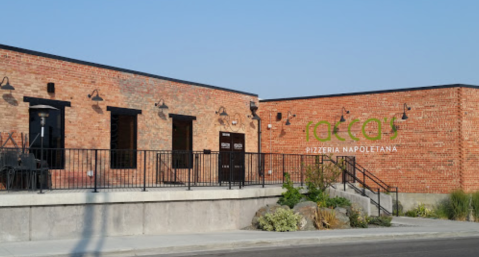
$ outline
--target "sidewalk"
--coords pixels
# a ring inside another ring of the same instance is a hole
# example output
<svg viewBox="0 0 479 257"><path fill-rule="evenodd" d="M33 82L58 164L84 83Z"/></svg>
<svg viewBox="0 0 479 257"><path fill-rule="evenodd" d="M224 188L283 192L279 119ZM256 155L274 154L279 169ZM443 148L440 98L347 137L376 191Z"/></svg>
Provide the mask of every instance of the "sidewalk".
<svg viewBox="0 0 479 257"><path fill-rule="evenodd" d="M9 256L50 256L54 257L67 256L136 256L173 253L205 251L259 247L265 247L312 244L386 240L458 237L479 236L479 223L462 222L402 217L392 219L395 227L385 228L355 229L280 233L274 232L252 231L233 231L191 234L170 234L151 236L89 238L78 240L61 240L0 243L0 257Z"/></svg>

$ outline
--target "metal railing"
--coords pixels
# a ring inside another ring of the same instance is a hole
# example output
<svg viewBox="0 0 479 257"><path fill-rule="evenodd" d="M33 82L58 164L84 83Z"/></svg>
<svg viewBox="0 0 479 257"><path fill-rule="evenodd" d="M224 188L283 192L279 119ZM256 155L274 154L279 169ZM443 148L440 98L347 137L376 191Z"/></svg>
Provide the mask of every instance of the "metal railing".
<svg viewBox="0 0 479 257"><path fill-rule="evenodd" d="M355 157L345 156L336 156L336 163L343 163L343 184L345 192L346 190L346 185L353 189L357 193L369 197L372 204L378 208L378 215L380 215L382 210L386 214L393 214L382 206L381 205L381 192L388 194L392 193L396 195L396 216L400 216L399 215L398 187L394 187L387 184L372 173L357 163L355 161ZM360 187L356 186L356 183L360 185ZM374 197L368 196L373 195Z"/></svg>
<svg viewBox="0 0 479 257"><path fill-rule="evenodd" d="M47 171L37 172L29 175L35 183L23 183L24 178L18 170L24 170L20 162L17 167L8 167L0 163L0 186L0 190L33 190L44 189L57 190L80 189L90 189L96 192L103 189L124 188L137 188L145 191L150 188L184 187L188 189L195 187L240 187L254 185L279 185L284 183L285 173L289 174L292 181L297 184L304 185L307 167L323 161L323 156L268 153L260 153L192 151L136 150L86 149L43 149L43 167L48 167ZM33 154L37 159L41 154L41 149L33 148L2 148L0 152L0 156L7 151L17 152L18 156L24 154Z"/></svg>

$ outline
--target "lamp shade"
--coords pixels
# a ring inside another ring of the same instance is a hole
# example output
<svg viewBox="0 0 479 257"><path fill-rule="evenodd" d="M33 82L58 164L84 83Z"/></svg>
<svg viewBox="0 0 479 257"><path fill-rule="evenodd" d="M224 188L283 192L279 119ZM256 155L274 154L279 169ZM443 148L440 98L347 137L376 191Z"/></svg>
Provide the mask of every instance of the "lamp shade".
<svg viewBox="0 0 479 257"><path fill-rule="evenodd" d="M8 79L6 83L6 84L2 86L1 87L2 90L15 90L15 89L11 84L10 86Z"/></svg>

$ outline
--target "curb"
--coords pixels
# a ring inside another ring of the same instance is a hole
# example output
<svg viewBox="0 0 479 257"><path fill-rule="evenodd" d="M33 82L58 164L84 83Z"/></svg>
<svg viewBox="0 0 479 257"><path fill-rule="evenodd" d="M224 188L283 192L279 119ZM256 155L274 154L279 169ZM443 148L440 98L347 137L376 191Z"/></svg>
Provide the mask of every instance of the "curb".
<svg viewBox="0 0 479 257"><path fill-rule="evenodd" d="M17 255L13 254L10 256L20 257L24 256L33 257L83 257L114 256L143 256L152 255L175 254L181 254L229 250L243 250L255 248L265 248L279 246L279 247L298 246L306 246L310 245L354 242L383 241L415 239L452 238L469 237L479 237L479 231L465 231L463 232L427 232L397 233L370 235L348 236L320 237L315 236L304 238L291 238L256 240L247 240L221 243L202 244L198 245L171 246L143 249L125 249L109 251L95 252L90 251L61 254L46 254L24 255Z"/></svg>

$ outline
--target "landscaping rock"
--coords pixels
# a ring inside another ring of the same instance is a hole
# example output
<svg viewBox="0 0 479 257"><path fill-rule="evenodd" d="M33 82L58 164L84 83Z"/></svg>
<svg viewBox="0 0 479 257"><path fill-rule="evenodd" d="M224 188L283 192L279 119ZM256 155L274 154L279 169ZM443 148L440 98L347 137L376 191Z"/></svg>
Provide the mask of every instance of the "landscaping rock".
<svg viewBox="0 0 479 257"><path fill-rule="evenodd" d="M316 230L316 228L314 224L315 215L317 211L317 204L314 202L310 201L306 201L298 204L293 208L294 213L299 213L302 217L301 222L300 220L299 230L303 231Z"/></svg>
<svg viewBox="0 0 479 257"><path fill-rule="evenodd" d="M287 206L282 206L278 204L273 204L275 205L267 205L260 208L255 214L255 215L252 220L252 227L258 229L259 227L259 221L258 221L260 217L265 215L267 213L274 213L277 209L281 208L286 209L291 209Z"/></svg>
<svg viewBox="0 0 479 257"><path fill-rule="evenodd" d="M338 220L338 221L336 229L346 229L351 228L350 224L350 220L348 215L347 214L347 210L344 208L339 207L335 208L336 219Z"/></svg>

